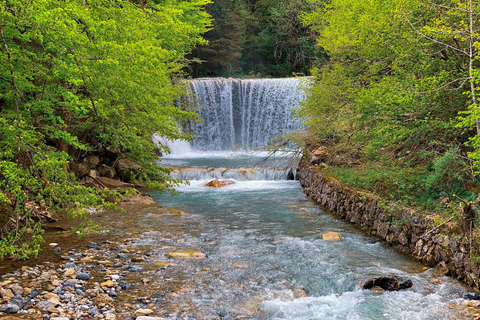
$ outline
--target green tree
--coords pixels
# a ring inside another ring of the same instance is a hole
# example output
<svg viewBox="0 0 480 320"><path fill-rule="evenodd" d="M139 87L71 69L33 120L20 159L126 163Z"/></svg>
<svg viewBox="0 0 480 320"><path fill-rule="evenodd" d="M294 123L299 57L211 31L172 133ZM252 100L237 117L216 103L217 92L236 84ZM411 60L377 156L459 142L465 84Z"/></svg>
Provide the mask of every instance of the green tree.
<svg viewBox="0 0 480 320"><path fill-rule="evenodd" d="M210 0L175 0L131 2L127 1L80 1L36 0L25 3L17 0L3 0L0 9L0 210L3 226L0 230L0 257L10 254L28 254L38 252L41 231L28 204L35 201L52 209L63 210L76 217L84 218L89 207L110 206L106 200L110 192L82 186L71 172L76 160L87 152L107 147L119 149L127 159L135 159L141 166L135 177L161 189L172 187L176 182L168 178L167 170L156 165L152 135L156 134L173 139L186 137L179 129L178 123L196 116L192 113L176 108L175 100L185 89L179 78L187 61L185 57L196 44L204 43L200 35L209 27L209 16L202 9Z"/></svg>

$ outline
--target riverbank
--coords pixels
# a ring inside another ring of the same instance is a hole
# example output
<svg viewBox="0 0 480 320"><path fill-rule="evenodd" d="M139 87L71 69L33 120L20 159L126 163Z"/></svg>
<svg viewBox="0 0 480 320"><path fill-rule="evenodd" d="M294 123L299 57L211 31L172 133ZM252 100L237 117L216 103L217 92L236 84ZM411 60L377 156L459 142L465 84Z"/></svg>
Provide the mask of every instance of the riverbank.
<svg viewBox="0 0 480 320"><path fill-rule="evenodd" d="M462 235L455 234L443 229L441 225L436 225L432 218L418 216L414 210L404 207L395 207L383 204L378 197L344 185L334 178L322 172L321 168L309 164L303 160L300 169L300 181L306 194L316 202L336 214L342 219L354 224L363 229L368 233L376 236L402 252L408 253L414 258L431 267L435 267L439 274L451 276L465 283L474 288L479 289L480 278L480 271L478 266L472 262L472 258L468 243ZM395 214L391 213L395 210Z"/></svg>

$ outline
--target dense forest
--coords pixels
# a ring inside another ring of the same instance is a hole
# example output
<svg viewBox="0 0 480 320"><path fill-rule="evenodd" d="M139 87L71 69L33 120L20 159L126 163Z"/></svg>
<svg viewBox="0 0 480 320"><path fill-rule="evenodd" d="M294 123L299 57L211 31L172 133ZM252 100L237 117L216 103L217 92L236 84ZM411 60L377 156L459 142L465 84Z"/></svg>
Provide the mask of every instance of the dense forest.
<svg viewBox="0 0 480 320"><path fill-rule="evenodd" d="M204 35L209 45L201 45L194 50L190 58L195 61L190 67L189 72L193 77L211 76L236 77L242 76L259 77L286 77L294 75L308 75L314 63L325 58L322 47L317 45L313 34L314 30L303 23L303 14L314 12L318 4L312 1L300 0L277 1L273 0L217 0L206 6L206 11L213 17L213 29Z"/></svg>
<svg viewBox="0 0 480 320"><path fill-rule="evenodd" d="M155 160L158 147L151 140L153 133L168 138L189 138L179 130L181 122L196 118L196 114L176 107L175 101L185 90L184 78L211 76L282 77L296 75L313 75L313 85L307 92L308 98L299 112L309 126L309 132L296 137L307 149L326 148L323 170L348 184L366 189L387 199L428 211L436 211L444 220L460 213L459 197L467 203L475 201L479 188L477 178L480 171L480 121L478 117L479 51L479 1L359 0L287 0L230 0L80 1L36 0L26 3L15 0L3 0L0 15L0 257L15 254L25 255L37 252L42 230L35 213L39 207L68 212L72 216L84 217L90 207L113 207L122 193L86 186L83 167L93 153L111 164L105 154L114 154L128 161L136 160L134 174L123 180L138 181L157 188L168 189L178 183L168 177L168 170L157 166Z"/></svg>

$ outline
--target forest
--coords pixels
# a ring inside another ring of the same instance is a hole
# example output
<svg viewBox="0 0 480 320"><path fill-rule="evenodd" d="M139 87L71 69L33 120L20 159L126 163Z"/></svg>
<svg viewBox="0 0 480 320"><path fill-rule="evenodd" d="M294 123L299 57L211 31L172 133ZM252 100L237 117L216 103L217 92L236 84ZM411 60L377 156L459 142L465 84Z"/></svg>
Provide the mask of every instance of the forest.
<svg viewBox="0 0 480 320"><path fill-rule="evenodd" d="M290 0L286 1L260 0L158 0L82 1L34 0L29 2L2 0L0 18L0 256L36 254L41 241L42 227L31 206L64 211L86 223L87 208L102 206L113 209L120 192L89 187L81 183L77 165L92 152L120 152L125 159L135 160L140 166L131 179L162 190L172 188L179 182L168 177L168 170L156 165L157 147L151 140L153 134L172 139L189 139L180 129L182 122L197 118L196 113L176 107L176 99L186 90L182 79L190 77L272 77L311 76L314 84L307 92L308 98L299 111L310 130L293 137L309 151L323 145L328 151L323 170L344 182L405 205L436 212L445 220L460 213L459 199L474 203L479 189L477 177L480 170L480 126L478 112L480 6L478 1L360 0Z"/></svg>

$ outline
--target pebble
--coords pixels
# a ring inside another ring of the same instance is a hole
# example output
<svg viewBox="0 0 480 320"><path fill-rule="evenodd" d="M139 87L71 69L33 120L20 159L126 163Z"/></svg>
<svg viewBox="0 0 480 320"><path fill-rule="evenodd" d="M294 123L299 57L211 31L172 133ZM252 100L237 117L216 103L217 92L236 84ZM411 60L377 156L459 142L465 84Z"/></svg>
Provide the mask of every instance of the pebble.
<svg viewBox="0 0 480 320"><path fill-rule="evenodd" d="M115 286L114 282L110 280L107 281L100 284L100 287L106 287L110 288Z"/></svg>
<svg viewBox="0 0 480 320"><path fill-rule="evenodd" d="M49 243L49 246L53 248L54 247L58 246L58 243Z"/></svg>
<svg viewBox="0 0 480 320"><path fill-rule="evenodd" d="M66 269L64 273L64 276L71 276L75 274L75 269L73 268L68 268L70 269Z"/></svg>
<svg viewBox="0 0 480 320"><path fill-rule="evenodd" d="M145 260L145 258L143 257L134 257L130 260L133 262L144 262Z"/></svg>
<svg viewBox="0 0 480 320"><path fill-rule="evenodd" d="M89 248L96 249L98 248L98 244L96 243L90 243L88 246Z"/></svg>

